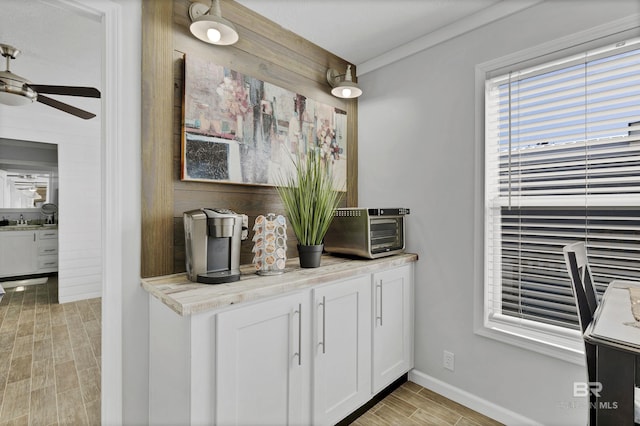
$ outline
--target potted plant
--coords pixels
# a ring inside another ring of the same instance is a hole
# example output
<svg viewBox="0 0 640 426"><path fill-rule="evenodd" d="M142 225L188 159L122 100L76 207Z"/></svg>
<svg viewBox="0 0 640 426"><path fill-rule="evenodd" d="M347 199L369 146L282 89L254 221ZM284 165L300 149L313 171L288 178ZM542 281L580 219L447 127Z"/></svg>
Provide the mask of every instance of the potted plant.
<svg viewBox="0 0 640 426"><path fill-rule="evenodd" d="M294 165L293 171L286 175L281 174L277 180L276 189L283 203L285 211L298 242L298 249L301 268L319 267L323 246L323 239L334 216L334 211L344 194L334 188L334 180L320 154L315 150L310 150L305 158L298 156L297 161L292 158Z"/></svg>

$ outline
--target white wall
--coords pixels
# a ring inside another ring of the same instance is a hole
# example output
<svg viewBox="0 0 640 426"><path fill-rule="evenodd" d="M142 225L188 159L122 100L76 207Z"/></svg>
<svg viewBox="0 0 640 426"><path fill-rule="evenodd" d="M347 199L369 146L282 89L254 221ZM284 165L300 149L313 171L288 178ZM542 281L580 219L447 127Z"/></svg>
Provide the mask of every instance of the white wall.
<svg viewBox="0 0 640 426"><path fill-rule="evenodd" d="M426 379L487 401L523 417L505 415L504 419L528 419L545 424L586 424L587 407L567 408L564 404L572 401L572 383L586 380L584 367L528 351L474 334L474 187L475 97L474 74L476 65L494 59L639 12L640 2L617 0L608 2L555 0L548 1L367 74L358 78L365 94L359 99L359 204L365 206L402 206L411 208L407 229L408 250L419 254L416 272L416 330L415 367ZM455 372L444 370L442 366L443 350L455 352Z"/></svg>
<svg viewBox="0 0 640 426"><path fill-rule="evenodd" d="M101 213L100 122L99 116L91 120L84 120L40 104L34 104L21 107L0 106L0 137L58 144L59 196L59 298L61 303L101 296ZM100 108L100 101L96 100L91 103L86 103L84 107L97 112ZM98 65L94 70L86 71L100 73ZM99 64L99 43L96 55ZM77 105L72 98L66 102Z"/></svg>
<svg viewBox="0 0 640 426"><path fill-rule="evenodd" d="M124 105L117 112L120 117L120 128L115 130L121 139L121 150L118 154L121 174L118 182L106 183L110 185L116 185L121 195L120 218L122 243L120 248L121 270L121 282L109 282L105 284L121 286L120 293L122 320L122 354L111 353L111 356L122 356L122 425L143 425L148 423L148 365L149 355L148 294L142 289L140 279L141 221L141 59L141 0L112 0L121 6L123 19L119 28L122 40L122 55L119 59L120 77L118 81L120 91L124 99ZM103 409L107 408L103 399ZM107 308L112 310L107 301Z"/></svg>

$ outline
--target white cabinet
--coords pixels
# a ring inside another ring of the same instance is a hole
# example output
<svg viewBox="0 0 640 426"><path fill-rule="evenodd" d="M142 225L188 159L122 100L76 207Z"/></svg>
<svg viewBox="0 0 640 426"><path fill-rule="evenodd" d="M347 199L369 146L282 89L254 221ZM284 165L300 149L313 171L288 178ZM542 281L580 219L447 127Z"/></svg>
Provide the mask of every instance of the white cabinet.
<svg viewBox="0 0 640 426"><path fill-rule="evenodd" d="M0 276L6 277L33 274L37 272L37 252L38 248L37 243L37 231L1 231L0 236Z"/></svg>
<svg viewBox="0 0 640 426"><path fill-rule="evenodd" d="M371 367L371 276L367 275L314 289L314 325L313 366L313 425L333 425L370 399Z"/></svg>
<svg viewBox="0 0 640 426"><path fill-rule="evenodd" d="M150 296L149 424L283 425L331 425L340 421L364 404L383 388L407 372L413 366L412 345L413 324L412 320L413 262L403 266L374 273L363 273L332 280L315 279L313 285L260 300L224 306L195 314L181 316L167 307L169 300ZM247 283L247 288L255 291L256 285Z"/></svg>
<svg viewBox="0 0 640 426"><path fill-rule="evenodd" d="M399 268L380 272L373 275L373 356L373 394L377 393L413 367L413 265L409 265Z"/></svg>
<svg viewBox="0 0 640 426"><path fill-rule="evenodd" d="M216 416L217 424L230 425L245 425L268 424L288 425L309 424L311 415L311 424L332 425L344 418L370 398L371 366L371 277L367 275L315 288L312 292L314 303L310 303L308 291L220 313L217 320L216 342L217 352L216 363L217 377ZM313 403L311 412L309 404L312 398Z"/></svg>
<svg viewBox="0 0 640 426"><path fill-rule="evenodd" d="M0 231L0 273L0 277L9 277L54 272L58 270L58 247L57 230L50 230L34 229L32 230L6 231Z"/></svg>
<svg viewBox="0 0 640 426"><path fill-rule="evenodd" d="M37 267L38 269L37 273L43 273L54 272L58 270L58 230L52 229L37 230L38 238L38 250Z"/></svg>
<svg viewBox="0 0 640 426"><path fill-rule="evenodd" d="M308 292L302 292L218 314L216 340L217 351L216 366L217 374L216 423L220 425L296 425L309 424L309 412L310 332L310 316Z"/></svg>

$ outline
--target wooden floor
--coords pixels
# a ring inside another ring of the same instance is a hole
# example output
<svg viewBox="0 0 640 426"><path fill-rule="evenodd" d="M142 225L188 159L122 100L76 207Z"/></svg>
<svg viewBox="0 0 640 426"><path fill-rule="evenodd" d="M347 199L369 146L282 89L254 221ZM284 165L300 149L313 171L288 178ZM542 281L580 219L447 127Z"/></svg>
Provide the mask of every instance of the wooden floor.
<svg viewBox="0 0 640 426"><path fill-rule="evenodd" d="M6 294L0 304L0 425L100 425L101 310L101 299L93 299L61 305L57 303L57 282L54 276L48 283L14 288L5 288Z"/></svg>
<svg viewBox="0 0 640 426"><path fill-rule="evenodd" d="M94 299L60 305L57 302L57 283L54 276L48 283L7 289L6 294L0 304L0 426L17 425L100 425L101 299ZM414 383L407 382L354 422L354 426L433 425L481 426L501 424Z"/></svg>
<svg viewBox="0 0 640 426"><path fill-rule="evenodd" d="M351 424L355 426L424 425L488 426L502 424L412 382L406 382L400 387Z"/></svg>

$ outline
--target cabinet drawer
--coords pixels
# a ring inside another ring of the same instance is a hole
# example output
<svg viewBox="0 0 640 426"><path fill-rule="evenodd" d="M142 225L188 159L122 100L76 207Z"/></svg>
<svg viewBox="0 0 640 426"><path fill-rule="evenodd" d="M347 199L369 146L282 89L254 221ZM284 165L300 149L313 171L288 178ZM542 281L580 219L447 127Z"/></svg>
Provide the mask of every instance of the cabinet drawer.
<svg viewBox="0 0 640 426"><path fill-rule="evenodd" d="M38 234L39 239L42 240L53 239L57 239L58 237L58 231L56 230L52 230L48 231L40 231Z"/></svg>
<svg viewBox="0 0 640 426"><path fill-rule="evenodd" d="M43 255L55 255L58 253L58 249L57 244L55 245L49 245L39 246L38 249L38 255L42 256Z"/></svg>
<svg viewBox="0 0 640 426"><path fill-rule="evenodd" d="M38 269L44 269L57 268L58 266L58 257L54 255L55 256L39 256L38 259Z"/></svg>

